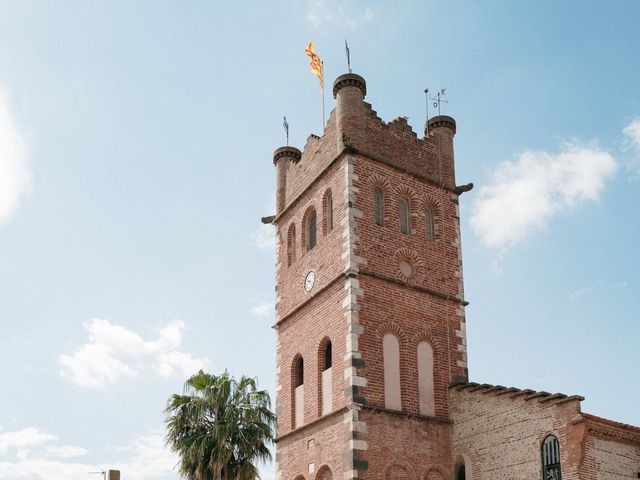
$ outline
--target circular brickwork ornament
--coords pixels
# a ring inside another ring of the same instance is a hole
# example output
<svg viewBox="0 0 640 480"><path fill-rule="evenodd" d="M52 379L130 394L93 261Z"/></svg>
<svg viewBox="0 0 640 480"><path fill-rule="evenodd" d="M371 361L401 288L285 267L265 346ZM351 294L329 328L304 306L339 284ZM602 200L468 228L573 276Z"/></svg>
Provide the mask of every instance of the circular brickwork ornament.
<svg viewBox="0 0 640 480"><path fill-rule="evenodd" d="M399 279L409 284L414 285L420 284L424 281L425 273L425 267L424 262L420 256L414 250L403 248L396 252L394 256L397 267L397 275Z"/></svg>
<svg viewBox="0 0 640 480"><path fill-rule="evenodd" d="M413 266L409 261L405 260L401 260L399 263L400 272L404 277L409 278L413 277L415 274L415 270Z"/></svg>

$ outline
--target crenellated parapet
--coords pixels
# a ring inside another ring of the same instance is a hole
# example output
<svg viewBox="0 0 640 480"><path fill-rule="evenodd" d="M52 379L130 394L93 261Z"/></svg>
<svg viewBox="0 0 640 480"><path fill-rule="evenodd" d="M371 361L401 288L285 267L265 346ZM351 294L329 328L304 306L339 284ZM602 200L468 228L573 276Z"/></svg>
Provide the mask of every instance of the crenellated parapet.
<svg viewBox="0 0 640 480"><path fill-rule="evenodd" d="M369 103L364 101L367 90L366 81L360 75L350 73L338 76L333 85L333 94L336 104L321 136L310 135L302 152L292 147L284 147L275 151L286 161L276 163L278 182L277 192L278 215L297 199L313 181L344 154L360 155L421 178L426 181L455 193L455 179L453 139L457 126L453 118L442 115L430 119L424 138L419 138L410 126L406 117L399 117L387 123L383 121ZM294 150L300 153L294 158L287 155Z"/></svg>

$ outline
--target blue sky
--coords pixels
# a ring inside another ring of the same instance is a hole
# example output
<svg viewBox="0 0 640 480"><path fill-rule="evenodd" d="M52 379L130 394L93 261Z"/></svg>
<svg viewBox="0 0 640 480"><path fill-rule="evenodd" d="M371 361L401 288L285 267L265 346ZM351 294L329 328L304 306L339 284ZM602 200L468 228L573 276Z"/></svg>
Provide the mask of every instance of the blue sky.
<svg viewBox="0 0 640 480"><path fill-rule="evenodd" d="M129 480L176 479L175 458L162 447L164 402L196 368L258 376L261 386L274 390L273 278L272 233L258 219L274 212L273 150L284 143L282 115L290 121L291 144L302 147L308 134L321 132L320 94L303 49L311 39L324 63L327 84L346 70L344 39L350 40L353 70L367 78L369 101L385 121L404 114L419 133L425 119L424 88L448 88L443 112L457 119L456 153L458 183L475 182L476 188L461 199L470 374L474 381L585 395L584 411L640 426L639 348L640 236L640 65L639 2L625 1L602 7L601 2L341 2L329 0L266 2L128 2L3 0L0 5L0 383L3 391L0 415L0 479L89 479L87 472L107 467L120 468ZM273 478L273 468L265 467L264 478Z"/></svg>

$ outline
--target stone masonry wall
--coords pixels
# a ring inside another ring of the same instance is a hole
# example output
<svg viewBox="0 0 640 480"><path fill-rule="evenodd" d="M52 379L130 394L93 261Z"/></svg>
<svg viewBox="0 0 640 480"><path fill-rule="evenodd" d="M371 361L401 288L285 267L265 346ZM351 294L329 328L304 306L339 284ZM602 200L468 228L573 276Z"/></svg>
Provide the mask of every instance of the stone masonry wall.
<svg viewBox="0 0 640 480"><path fill-rule="evenodd" d="M469 478L475 480L542 479L541 444L548 434L557 435L560 445L562 480L579 480L578 463L581 456L579 436L572 435L572 420L579 416L580 408L579 400L570 400L560 403L553 401L541 402L535 399L527 400L526 392L512 397L510 393L498 395L486 389L457 391L454 386L450 391L451 417L453 421L453 457L464 458Z"/></svg>
<svg viewBox="0 0 640 480"><path fill-rule="evenodd" d="M638 479L640 472L640 444L633 444L608 440L591 435L587 438L586 455L586 463L590 466L589 470L595 470L593 478L599 480L613 480Z"/></svg>

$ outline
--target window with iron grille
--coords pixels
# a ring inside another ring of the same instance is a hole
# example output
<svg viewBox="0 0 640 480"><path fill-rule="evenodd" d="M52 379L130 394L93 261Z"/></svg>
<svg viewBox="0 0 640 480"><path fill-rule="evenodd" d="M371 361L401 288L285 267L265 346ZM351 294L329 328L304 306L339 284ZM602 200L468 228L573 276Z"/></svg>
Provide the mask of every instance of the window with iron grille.
<svg viewBox="0 0 640 480"><path fill-rule="evenodd" d="M409 219L410 215L409 208L409 204L406 199L402 198L399 202L400 226L400 231L405 234L410 234L410 224Z"/></svg>
<svg viewBox="0 0 640 480"><path fill-rule="evenodd" d="M426 235L426 236L429 241L433 241L434 239L434 229L433 212L431 208L427 207L425 210Z"/></svg>
<svg viewBox="0 0 640 480"><path fill-rule="evenodd" d="M307 249L310 250L315 247L317 240L317 216L315 210L309 214L307 229L308 238L307 245Z"/></svg>
<svg viewBox="0 0 640 480"><path fill-rule="evenodd" d="M380 226L384 226L383 205L383 191L379 188L374 188L374 209L375 223Z"/></svg>
<svg viewBox="0 0 640 480"><path fill-rule="evenodd" d="M543 475L543 480L561 480L560 458L559 447L559 441L554 435L550 435L542 442L542 449L541 453L542 457Z"/></svg>

